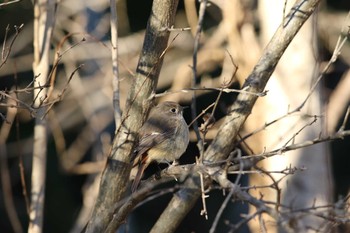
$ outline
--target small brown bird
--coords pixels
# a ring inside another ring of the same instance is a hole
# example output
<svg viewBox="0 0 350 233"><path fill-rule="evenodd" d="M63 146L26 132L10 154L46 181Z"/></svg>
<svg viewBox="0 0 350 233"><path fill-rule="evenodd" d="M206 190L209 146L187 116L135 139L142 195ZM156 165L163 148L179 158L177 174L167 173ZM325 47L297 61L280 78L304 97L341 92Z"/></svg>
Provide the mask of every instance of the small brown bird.
<svg viewBox="0 0 350 233"><path fill-rule="evenodd" d="M131 188L132 192L136 191L145 170L151 162L155 161L159 163L169 163L180 158L185 151L189 142L189 133L188 126L183 117L183 107L174 102L164 102L159 104L151 110L148 118L140 130L139 135L139 142L135 152L134 167L138 166L136 175Z"/></svg>

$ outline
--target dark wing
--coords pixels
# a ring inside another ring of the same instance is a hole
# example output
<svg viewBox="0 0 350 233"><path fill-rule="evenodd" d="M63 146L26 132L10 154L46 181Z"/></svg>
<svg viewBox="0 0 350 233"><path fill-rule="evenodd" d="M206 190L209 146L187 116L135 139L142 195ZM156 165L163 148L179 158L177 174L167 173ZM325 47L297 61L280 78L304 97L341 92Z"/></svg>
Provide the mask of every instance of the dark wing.
<svg viewBox="0 0 350 233"><path fill-rule="evenodd" d="M148 165L152 161L148 161L148 150L161 143L171 136L175 132L168 127L155 127L155 125L151 125L149 120L142 128L140 131L140 140L138 145L135 151L136 157L133 166L134 167L138 166L138 170L132 185L132 192L135 192L140 182L144 172Z"/></svg>
<svg viewBox="0 0 350 233"><path fill-rule="evenodd" d="M176 132L174 132L176 128L172 127L169 126L169 121L165 120L167 119L162 118L162 120L155 122L149 119L141 129L140 132L141 132L140 139L135 151L136 159L140 156L145 154L149 149L161 143L175 133ZM137 160L141 159L142 161L142 158L137 159Z"/></svg>

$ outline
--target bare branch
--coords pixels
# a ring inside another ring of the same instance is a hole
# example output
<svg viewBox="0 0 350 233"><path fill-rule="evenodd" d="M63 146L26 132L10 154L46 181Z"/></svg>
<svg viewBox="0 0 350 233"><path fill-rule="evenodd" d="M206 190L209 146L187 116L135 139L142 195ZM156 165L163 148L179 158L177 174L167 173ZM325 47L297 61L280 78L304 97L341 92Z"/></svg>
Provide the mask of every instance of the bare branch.
<svg viewBox="0 0 350 233"><path fill-rule="evenodd" d="M1 58L2 62L0 64L0 69L6 62L11 52L11 50L15 41L17 38L24 25L25 24L21 24L18 28L16 25L14 26L16 31L15 35L11 41L7 49L5 48L7 35L9 30L9 26L7 26L4 39L2 51L2 55Z"/></svg>
<svg viewBox="0 0 350 233"><path fill-rule="evenodd" d="M61 101L63 98L68 88L69 84L73 77L76 72L81 69L84 65L82 65L84 64L80 65L72 72L60 94L58 94L58 97L49 103L49 106L47 108L45 114L41 117L44 118L45 118L48 113L56 103Z"/></svg>
<svg viewBox="0 0 350 233"><path fill-rule="evenodd" d="M334 140L341 139L350 135L350 130L339 130L339 131L331 135L325 137L321 137L311 140L304 141L300 143L292 144L292 145L281 148L267 152L257 155L251 155L242 157L241 159L245 160L249 160L253 161L254 164L262 160L267 158L278 154L282 154L288 151L294 150L310 146L328 141L332 141ZM239 161L237 160L236 162L234 158L235 163Z"/></svg>
<svg viewBox="0 0 350 233"><path fill-rule="evenodd" d="M201 35L205 12L208 1L207 0L203 0L200 4L198 20L194 42L194 50L192 60L193 58L193 65L192 70L193 74L191 86L193 88L196 82L197 76L197 56L199 48ZM198 124L195 120L192 124L197 138L197 144L199 151L200 157L203 158L204 150L204 142L200 135L198 128ZM196 101L196 94L194 91L192 94L191 109L192 120L193 119L195 119L197 114Z"/></svg>
<svg viewBox="0 0 350 233"><path fill-rule="evenodd" d="M113 86L113 101L114 113L115 123L116 129L118 129L120 125L121 119L120 96L119 89L119 82L118 61L118 26L117 7L116 0L110 0L110 10L111 14L110 18L111 30L111 34L112 54Z"/></svg>
<svg viewBox="0 0 350 233"><path fill-rule="evenodd" d="M4 6L11 5L9 4L17 3L23 0L12 0L7 2L1 3L0 4L0 8Z"/></svg>
<svg viewBox="0 0 350 233"><path fill-rule="evenodd" d="M225 199L216 215L212 225L209 231L210 233L214 233L215 231L222 214L228 203L231 199L234 193L234 189L231 189L229 193ZM243 169L243 164L240 160L240 167L238 175L234 184L238 186L239 181L241 177ZM238 158L242 157L241 156L241 152L239 150L238 152Z"/></svg>
<svg viewBox="0 0 350 233"><path fill-rule="evenodd" d="M137 74L127 98L126 106L122 118L120 126L117 130L106 167L102 174L99 193L86 232L104 232L112 219L113 213L107 210L112 206L123 198L128 190L129 185L129 176L131 168L131 157L136 139L138 129L141 127L152 101L151 97L155 90L160 70L166 49L170 31L162 29L174 25L175 14L178 2L177 0L158 0L153 2L152 11L148 23L143 47L137 69ZM107 230L115 231L113 226ZM113 223L115 227L119 223ZM119 221L124 221L124 219L119 219Z"/></svg>
<svg viewBox="0 0 350 233"><path fill-rule="evenodd" d="M210 88L212 87L198 88L194 87L192 88L185 88L181 90L168 91L162 92L164 93L159 93L155 95L156 98L161 97L165 95L177 93L181 92L186 93L190 92L191 91L221 91L225 93L244 93L257 96L258 97L262 97L266 95L267 93L267 91L261 92L262 93L257 93L249 92L243 89L242 90L226 88Z"/></svg>
<svg viewBox="0 0 350 233"><path fill-rule="evenodd" d="M343 122L339 130L340 132L345 130L346 123L348 122L350 115L350 106L347 107L349 108L347 108Z"/></svg>

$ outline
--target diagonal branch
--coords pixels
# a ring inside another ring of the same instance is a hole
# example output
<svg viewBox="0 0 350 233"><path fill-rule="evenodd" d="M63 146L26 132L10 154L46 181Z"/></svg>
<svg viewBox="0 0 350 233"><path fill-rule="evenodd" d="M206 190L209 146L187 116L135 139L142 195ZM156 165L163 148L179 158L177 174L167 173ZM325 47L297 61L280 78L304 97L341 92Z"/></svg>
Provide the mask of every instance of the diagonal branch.
<svg viewBox="0 0 350 233"><path fill-rule="evenodd" d="M113 206L124 198L129 186L129 176L131 168L131 156L135 143L138 129L140 128L147 112L152 102L151 96L154 94L164 55L167 45L170 32L166 29L171 27L174 23L178 0L154 0L152 10L147 26L143 47L137 69L137 73L128 96L124 112L123 113L120 126L117 130L106 166L101 178L99 193L90 219L87 228L86 232L104 232L112 219L114 211ZM110 227L107 231L116 231Z"/></svg>

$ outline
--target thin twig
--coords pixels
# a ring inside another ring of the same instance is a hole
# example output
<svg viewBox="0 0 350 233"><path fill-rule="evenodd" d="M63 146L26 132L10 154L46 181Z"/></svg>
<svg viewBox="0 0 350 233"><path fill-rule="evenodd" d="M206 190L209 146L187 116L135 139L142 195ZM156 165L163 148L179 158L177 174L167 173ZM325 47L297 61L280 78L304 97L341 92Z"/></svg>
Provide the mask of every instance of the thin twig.
<svg viewBox="0 0 350 233"><path fill-rule="evenodd" d="M200 4L199 11L199 18L197 26L196 31L194 42L194 49L192 58L193 60L193 65L192 70L193 74L191 86L193 88L195 85L197 77L197 56L199 48L200 43L200 39L202 31L203 24L205 12L208 0L202 0ZM202 159L204 152L204 142L200 135L198 127L197 121L193 122L193 128L195 132L197 139L197 145L199 150L200 156ZM195 119L197 114L196 101L196 94L194 91L192 95L191 107L191 111L192 119Z"/></svg>
<svg viewBox="0 0 350 233"><path fill-rule="evenodd" d="M212 225L209 231L209 233L214 233L216 230L216 228L221 217L223 212L227 206L228 203L231 199L233 195L234 191L235 190L231 189L230 192L229 192L221 206L216 215Z"/></svg>
<svg viewBox="0 0 350 233"><path fill-rule="evenodd" d="M118 26L117 7L116 0L110 0L110 14L111 12L110 19L111 34L112 54L112 58L113 88L113 99L114 115L115 125L116 129L118 129L121 122L121 115L120 100L119 85L120 87L119 81L118 60Z"/></svg>
<svg viewBox="0 0 350 233"><path fill-rule="evenodd" d="M210 196L205 194L207 193L206 192L205 189L203 173L200 171L199 170L200 181L201 191L202 205L202 209L200 213L200 215L204 215L207 221L208 219L208 213L206 205L206 200L204 200ZM196 164L202 164L199 160L197 156L196 159Z"/></svg>
<svg viewBox="0 0 350 233"><path fill-rule="evenodd" d="M222 204L216 215L212 225L209 232L212 233L214 233L218 224L219 220L221 217L225 208L226 208L229 201L233 195L234 191L234 189L231 189L229 193ZM235 185L238 185L239 182L242 174L243 168L243 164L241 160L240 163L240 169L238 174L236 178ZM237 157L240 158L241 156L241 151L239 150L237 150Z"/></svg>
<svg viewBox="0 0 350 233"><path fill-rule="evenodd" d="M270 187L276 190L276 203L275 207L276 211L279 211L279 207L281 206L281 190L278 185L283 179L283 178L287 176L288 175L286 175L278 180L276 181L275 177L271 174L274 172L266 171L263 169L256 166L255 169L256 169L262 173L266 175L272 180L273 184L268 187ZM282 173L283 173L283 171L279 172Z"/></svg>
<svg viewBox="0 0 350 233"><path fill-rule="evenodd" d="M267 229L266 228L264 219L261 214L259 216L260 230L262 233L267 233Z"/></svg>
<svg viewBox="0 0 350 233"><path fill-rule="evenodd" d="M341 50L349 38L349 30L346 35L343 39L341 34L339 37L337 43L334 50L331 58L320 74L317 79L312 86L309 93L308 94L302 103L299 107L294 110L296 111L300 111L304 106L308 100L314 92L321 80L328 71L333 63L337 60L340 54Z"/></svg>
<svg viewBox="0 0 350 233"><path fill-rule="evenodd" d="M190 127L194 122L202 116L211 108L216 104L214 103L213 103L209 105L206 109L202 110L202 112L195 117L190 123L188 126Z"/></svg>
<svg viewBox="0 0 350 233"><path fill-rule="evenodd" d="M288 140L286 142L283 147L287 146L291 141L295 142L294 141L296 137L297 136L306 128L314 124L317 120L317 116L314 116L314 119L310 122L301 127L296 133L294 133L292 137Z"/></svg>
<svg viewBox="0 0 350 233"><path fill-rule="evenodd" d="M48 113L56 103L61 101L62 100L64 96L66 91L67 91L69 84L73 77L76 72L81 69L84 65L85 64L81 64L72 72L65 85L63 89L56 99L51 102L50 103L45 113L42 117L42 119L45 118Z"/></svg>
<svg viewBox="0 0 350 233"><path fill-rule="evenodd" d="M11 5L9 4L17 3L23 0L11 0L13 1L3 2L5 3L0 3L0 8L4 6Z"/></svg>
<svg viewBox="0 0 350 233"><path fill-rule="evenodd" d="M199 48L200 38L202 31L204 16L207 3L207 0L203 0L200 4L199 13L199 20L197 25L195 37L194 42L194 49L192 58L193 60L193 65L192 70L193 74L191 86L193 88L195 85L197 77L197 56ZM200 158L203 159L204 151L204 142L200 135L197 121L193 121L192 125L197 138L197 146L199 150ZM207 197L205 193L205 190L203 178L203 173L199 172L200 177L201 193L203 209L201 211L201 215L204 215L207 220L208 218L208 213L207 211L205 198ZM195 91L192 93L191 110L192 119L196 119L197 112L196 101L196 93ZM197 157L196 158L196 163L200 163Z"/></svg>
<svg viewBox="0 0 350 233"><path fill-rule="evenodd" d="M223 88L225 87L220 88L208 87L202 87L204 88L198 87L194 87L190 88L186 88L179 90L170 91L166 91L162 93L155 94L154 97L156 97L156 98L171 94L178 93L180 92L187 93L191 91L219 91L227 93L243 93L260 97L266 96L267 92L268 91L266 91L259 93L246 91L247 88L239 89Z"/></svg>
<svg viewBox="0 0 350 233"><path fill-rule="evenodd" d="M15 30L16 31L14 36L12 40L11 41L6 54L5 48L5 44L6 36L8 32L8 28L7 26L5 36L4 43L2 53L2 61L0 65L0 68L5 64L11 52L13 45L19 34L23 28L24 24L21 24L21 25L17 27L16 25L14 26Z"/></svg>
<svg viewBox="0 0 350 233"><path fill-rule="evenodd" d="M65 54L66 53L78 45L85 41L85 38L83 38L78 42L70 46L66 50L61 53L60 54L60 50L66 41L71 37L78 33L70 33L61 39L61 40L57 46L54 60L53 65L53 67L50 72L47 79L47 84L45 84L49 87L47 97L48 95L47 100L49 101L53 92L55 84L56 78L57 68L60 63L60 62Z"/></svg>
<svg viewBox="0 0 350 233"><path fill-rule="evenodd" d="M348 122L350 115L350 106L348 106L344 119L340 128L339 129L340 132L345 130L346 124Z"/></svg>
<svg viewBox="0 0 350 233"><path fill-rule="evenodd" d="M276 149L269 152L265 152L258 155L253 155L245 156L240 159L244 160L251 160L251 159L256 163L266 158L271 157L278 154L282 154L288 151L294 150L314 145L316 144L343 138L350 135L350 130L345 130L347 131L339 131L329 136L316 138L312 140L303 141L303 142L295 144L281 148ZM235 159L233 159L234 162L239 162Z"/></svg>
<svg viewBox="0 0 350 233"><path fill-rule="evenodd" d="M241 220L241 221L234 225L231 225L231 228L229 232L227 233L234 233L245 224L247 224L250 220L254 219L254 218L262 213L262 210L257 210L255 213L245 216L245 218Z"/></svg>
<svg viewBox="0 0 350 233"><path fill-rule="evenodd" d="M16 105L12 105L9 107L23 108L27 109L30 113L32 117L35 117L36 115L36 109L32 107L23 101L22 101L19 99L10 95L10 94L5 93L7 92L0 91L0 96L5 96L6 98L14 100L16 103ZM5 105L8 106L10 105Z"/></svg>

